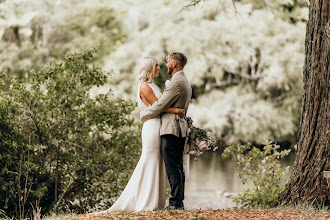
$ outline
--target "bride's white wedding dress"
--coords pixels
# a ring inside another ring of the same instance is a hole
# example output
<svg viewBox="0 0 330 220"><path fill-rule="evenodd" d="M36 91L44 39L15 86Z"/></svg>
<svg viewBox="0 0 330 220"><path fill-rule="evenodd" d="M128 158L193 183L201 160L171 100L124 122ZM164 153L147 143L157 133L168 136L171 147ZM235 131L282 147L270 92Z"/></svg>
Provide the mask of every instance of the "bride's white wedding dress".
<svg viewBox="0 0 330 220"><path fill-rule="evenodd" d="M143 124L142 133L142 153L138 163L127 185L118 200L107 210L102 212L117 211L133 211L152 210L164 207L165 203L166 172L164 162L160 150L160 136L159 132L161 123L160 117L158 116L147 121ZM152 89L156 97L159 99L162 94L158 86L153 83L147 83ZM140 98L140 84L137 91L137 98L139 106L142 110L146 107Z"/></svg>

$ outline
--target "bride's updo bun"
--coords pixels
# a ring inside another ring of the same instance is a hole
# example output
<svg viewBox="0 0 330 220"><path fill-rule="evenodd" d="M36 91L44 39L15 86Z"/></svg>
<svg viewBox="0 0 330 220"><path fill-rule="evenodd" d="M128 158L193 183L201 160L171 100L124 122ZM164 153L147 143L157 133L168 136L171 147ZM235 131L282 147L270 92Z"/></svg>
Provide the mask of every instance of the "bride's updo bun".
<svg viewBox="0 0 330 220"><path fill-rule="evenodd" d="M146 82L151 83L153 79L153 77L157 63L157 60L153 57L144 57L140 65L140 69L138 79L139 83L141 83Z"/></svg>

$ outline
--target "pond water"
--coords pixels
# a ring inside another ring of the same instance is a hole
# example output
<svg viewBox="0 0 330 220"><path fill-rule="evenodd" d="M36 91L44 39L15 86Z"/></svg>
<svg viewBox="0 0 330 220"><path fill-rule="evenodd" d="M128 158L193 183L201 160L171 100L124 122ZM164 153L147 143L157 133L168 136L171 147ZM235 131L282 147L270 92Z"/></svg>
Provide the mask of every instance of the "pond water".
<svg viewBox="0 0 330 220"><path fill-rule="evenodd" d="M190 159L189 177L186 181L185 188L185 197L188 199L202 199L206 198L211 199L219 199L224 192L232 193L236 193L241 192L244 188L249 187L249 184L243 185L241 181L235 168L235 163L230 159L223 159L220 152L204 152L200 157L198 161L195 161L192 156ZM291 153L280 163L284 166L292 166L294 161L294 153ZM288 174L286 178L290 178Z"/></svg>

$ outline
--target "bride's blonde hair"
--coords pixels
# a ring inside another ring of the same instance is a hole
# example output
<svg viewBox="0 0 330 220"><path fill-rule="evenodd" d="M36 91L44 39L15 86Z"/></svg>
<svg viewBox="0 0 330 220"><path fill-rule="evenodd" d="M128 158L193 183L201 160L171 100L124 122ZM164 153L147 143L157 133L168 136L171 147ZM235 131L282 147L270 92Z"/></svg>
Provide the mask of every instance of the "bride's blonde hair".
<svg viewBox="0 0 330 220"><path fill-rule="evenodd" d="M154 73L156 68L157 62L157 60L153 57L144 57L140 65L140 69L138 79L139 83L146 82L150 83L152 82Z"/></svg>

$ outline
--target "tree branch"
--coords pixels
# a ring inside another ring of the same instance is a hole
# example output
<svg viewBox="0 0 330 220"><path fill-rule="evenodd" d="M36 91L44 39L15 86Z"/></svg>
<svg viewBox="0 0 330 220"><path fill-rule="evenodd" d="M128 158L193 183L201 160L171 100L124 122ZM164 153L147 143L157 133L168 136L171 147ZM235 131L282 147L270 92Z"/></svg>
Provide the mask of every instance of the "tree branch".
<svg viewBox="0 0 330 220"><path fill-rule="evenodd" d="M187 8L189 7L198 5L201 1L204 1L202 0L193 0L191 3L185 6L184 5L182 9Z"/></svg>
<svg viewBox="0 0 330 220"><path fill-rule="evenodd" d="M199 3L203 1L204 0L193 0L192 2L187 5L184 6L176 13L175 14L173 17L174 17L180 13L185 9L190 7L198 5Z"/></svg>

